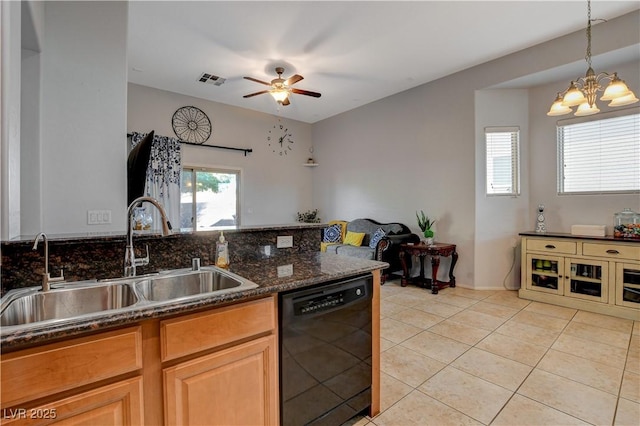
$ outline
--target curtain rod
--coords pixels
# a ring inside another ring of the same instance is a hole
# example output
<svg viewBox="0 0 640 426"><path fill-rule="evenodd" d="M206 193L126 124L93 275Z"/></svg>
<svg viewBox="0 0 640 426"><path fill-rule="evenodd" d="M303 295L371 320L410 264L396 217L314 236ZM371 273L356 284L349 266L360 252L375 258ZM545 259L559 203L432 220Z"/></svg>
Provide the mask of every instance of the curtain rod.
<svg viewBox="0 0 640 426"><path fill-rule="evenodd" d="M237 151L241 151L243 152L245 157L247 156L247 153L252 153L252 149L250 148L246 149L244 148L240 148L221 146L216 145L200 144L179 140L180 143L183 144L200 147L213 148L231 150ZM127 133L127 137L131 137L133 133ZM155 135L158 136L162 136L160 135Z"/></svg>

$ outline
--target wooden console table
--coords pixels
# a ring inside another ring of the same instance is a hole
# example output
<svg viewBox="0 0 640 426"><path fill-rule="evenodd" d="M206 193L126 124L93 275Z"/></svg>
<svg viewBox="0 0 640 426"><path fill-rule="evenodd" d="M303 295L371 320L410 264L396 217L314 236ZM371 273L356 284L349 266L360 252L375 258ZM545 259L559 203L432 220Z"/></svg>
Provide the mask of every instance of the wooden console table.
<svg viewBox="0 0 640 426"><path fill-rule="evenodd" d="M456 245L445 243L435 243L431 246L421 242L420 244L400 244L399 255L403 270L403 275L401 281L401 286L405 286L410 283L412 283L431 288L433 294L437 294L439 290L445 287L455 287L455 276L452 274L458 258L456 250ZM449 282L437 281L437 274L441 256L447 257L451 256L451 264L449 270ZM420 263L420 276L413 278L410 277L410 272L406 258L407 254L409 256L413 255L419 257ZM425 278L424 271L424 258L431 255L432 275L431 279Z"/></svg>

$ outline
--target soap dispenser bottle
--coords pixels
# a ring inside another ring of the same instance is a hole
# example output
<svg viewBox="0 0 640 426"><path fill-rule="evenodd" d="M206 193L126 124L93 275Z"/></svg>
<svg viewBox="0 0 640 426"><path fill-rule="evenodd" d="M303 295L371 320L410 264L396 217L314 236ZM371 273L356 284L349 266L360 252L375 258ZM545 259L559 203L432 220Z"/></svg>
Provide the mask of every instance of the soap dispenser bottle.
<svg viewBox="0 0 640 426"><path fill-rule="evenodd" d="M228 242L226 241L222 231L221 231L219 239L216 245L216 266L227 269L229 266L229 259Z"/></svg>

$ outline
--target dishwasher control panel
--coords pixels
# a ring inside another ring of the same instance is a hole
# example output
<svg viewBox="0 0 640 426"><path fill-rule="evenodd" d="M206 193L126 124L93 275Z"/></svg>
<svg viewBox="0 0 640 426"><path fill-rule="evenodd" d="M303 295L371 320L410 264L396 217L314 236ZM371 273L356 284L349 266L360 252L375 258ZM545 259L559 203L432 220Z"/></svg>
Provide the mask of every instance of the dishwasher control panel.
<svg viewBox="0 0 640 426"><path fill-rule="evenodd" d="M315 313L332 309L346 305L363 297L367 296L367 291L365 283L349 288L344 288L330 292L320 292L293 300L294 315L302 315Z"/></svg>

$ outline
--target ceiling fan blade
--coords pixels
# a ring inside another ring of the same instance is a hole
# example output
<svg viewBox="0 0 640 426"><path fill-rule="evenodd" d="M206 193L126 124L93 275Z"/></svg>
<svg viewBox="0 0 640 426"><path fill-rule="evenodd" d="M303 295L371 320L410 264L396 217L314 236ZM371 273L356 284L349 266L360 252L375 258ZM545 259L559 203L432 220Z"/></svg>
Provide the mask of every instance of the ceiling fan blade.
<svg viewBox="0 0 640 426"><path fill-rule="evenodd" d="M244 79L246 79L252 81L269 86L271 86L271 83L268 83L257 79L252 77L246 77L245 75Z"/></svg>
<svg viewBox="0 0 640 426"><path fill-rule="evenodd" d="M286 106L290 104L289 98L287 98L289 97L285 98L283 102L281 104L284 106Z"/></svg>
<svg viewBox="0 0 640 426"><path fill-rule="evenodd" d="M297 74L295 74L287 79L285 82L285 83L287 86L291 86L296 83L304 79L303 78L301 75Z"/></svg>
<svg viewBox="0 0 640 426"><path fill-rule="evenodd" d="M321 97L321 94L316 92L309 91L300 89L292 88L291 91L293 93L305 95L314 97L318 98Z"/></svg>
<svg viewBox="0 0 640 426"><path fill-rule="evenodd" d="M262 91L261 91L246 95L242 96L245 98L247 98L262 94L270 92L268 90L264 90Z"/></svg>

